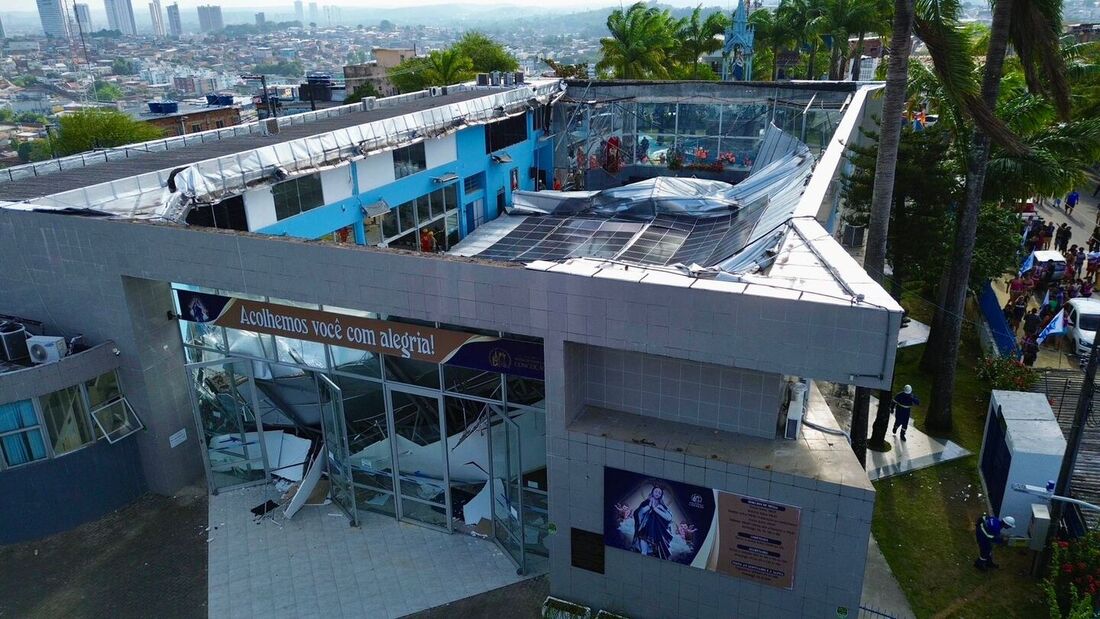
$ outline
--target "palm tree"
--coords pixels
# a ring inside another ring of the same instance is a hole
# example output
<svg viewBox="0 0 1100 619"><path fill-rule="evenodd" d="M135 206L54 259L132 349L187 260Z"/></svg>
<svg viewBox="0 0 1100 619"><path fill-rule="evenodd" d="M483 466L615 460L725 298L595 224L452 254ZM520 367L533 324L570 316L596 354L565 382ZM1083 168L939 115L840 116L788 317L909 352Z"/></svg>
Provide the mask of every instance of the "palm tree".
<svg viewBox="0 0 1100 619"><path fill-rule="evenodd" d="M700 5L693 10L690 16L676 22L677 28L676 37L679 42L677 57L682 63L692 65L691 75L694 80L699 78L699 58L703 55L721 49L723 44L717 35L723 34L729 25L729 21L725 14L720 11L712 12L703 19Z"/></svg>
<svg viewBox="0 0 1100 619"><path fill-rule="evenodd" d="M781 0L777 12L777 18L790 25L793 29L795 39L799 45L803 49L808 47L810 51L807 68L806 79L814 79L817 49L820 42L820 27L822 22L820 18L823 12L823 6L824 0Z"/></svg>
<svg viewBox="0 0 1100 619"><path fill-rule="evenodd" d="M945 301L936 335L934 355L929 361L935 368L927 422L929 429L948 432L952 425L952 401L964 309L974 251L978 214L982 202L993 135L978 121L969 148L966 178L966 197L958 215L954 250L947 280ZM1055 41L1055 52L1061 27L1060 0L997 0L994 4L992 22L981 89L980 102L990 110L995 108L1000 90L1006 51L1010 42L1035 39L1014 47L1026 72L1040 65L1049 71L1065 70L1064 66L1050 58L1050 40ZM1028 79L1029 87L1050 88L1057 108L1068 115L1068 87L1062 88L1066 75L1047 75L1041 80L1034 74ZM1012 155L1029 154L1027 147L1021 144L1019 149L1013 149ZM940 62L936 62L937 72L942 74L947 68ZM931 340L925 354L934 349ZM1023 16L1024 20L1013 20L1018 16Z"/></svg>
<svg viewBox="0 0 1100 619"><path fill-rule="evenodd" d="M618 9L611 12L606 23L611 36L601 39L601 58L596 66L597 71L626 79L667 78L670 52L674 49L673 22L668 12L649 7L644 2L636 2L625 11Z"/></svg>
<svg viewBox="0 0 1100 619"><path fill-rule="evenodd" d="M850 25L853 31L858 33L858 41L853 54L851 69L852 81L859 81L861 77L861 59L866 35L870 32L877 33L882 39L893 29L891 24L893 8L890 0L873 0L875 7L873 13L869 15L861 15L859 19L854 19ZM843 72L839 78L844 78Z"/></svg>
<svg viewBox="0 0 1100 619"><path fill-rule="evenodd" d="M898 156L902 124L902 115L907 97L909 57L911 50L911 34L914 11L914 0L895 0L889 60L877 154L864 265L865 271L882 286L886 284L884 275L886 248ZM886 391L879 391L879 406L870 443L872 447L880 447L884 445L889 415L888 403L893 393ZM855 410L853 414L853 436L866 437L867 410ZM868 398L856 398L856 402L866 402ZM862 34L857 54L862 51Z"/></svg>
<svg viewBox="0 0 1100 619"><path fill-rule="evenodd" d="M771 66L769 73L771 80L776 80L778 76L778 59L780 50L785 49L795 42L795 33L791 25L778 14L765 9L758 9L750 14L748 20L755 30L754 48L755 46L754 68L762 67L765 57L770 60Z"/></svg>
<svg viewBox="0 0 1100 619"><path fill-rule="evenodd" d="M848 55L848 39L851 32L866 31L879 23L877 0L826 0L823 5L821 14L818 18L820 31L831 35L829 77L833 80L842 79Z"/></svg>
<svg viewBox="0 0 1100 619"><path fill-rule="evenodd" d="M473 74L473 67L470 59L455 48L432 51L425 60L422 71L423 78L427 86L440 86L454 84L469 80Z"/></svg>

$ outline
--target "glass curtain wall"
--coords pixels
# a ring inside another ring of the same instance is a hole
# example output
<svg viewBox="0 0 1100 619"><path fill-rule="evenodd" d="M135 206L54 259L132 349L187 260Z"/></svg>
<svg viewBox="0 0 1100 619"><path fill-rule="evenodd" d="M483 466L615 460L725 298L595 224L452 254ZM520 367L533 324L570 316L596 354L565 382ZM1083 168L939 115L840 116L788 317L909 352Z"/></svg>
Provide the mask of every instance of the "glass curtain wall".
<svg viewBox="0 0 1100 619"><path fill-rule="evenodd" d="M842 115L850 93L775 89L746 93L739 98L714 98L710 103L703 96L682 100L627 101L567 106L562 117L569 123L566 155L571 166L584 170L601 168L614 174L627 165L647 165L710 172L734 171L747 172L755 159L764 131L770 123L801 139L817 154L826 146Z"/></svg>
<svg viewBox="0 0 1100 619"><path fill-rule="evenodd" d="M548 530L545 431L545 386L541 380L421 361L180 321L188 362L207 362L223 373L232 368L242 375L249 374L261 396L259 421L252 414L244 431L254 431L258 422L270 427L272 415L264 410L264 387L319 372L334 385L341 399L347 453L337 455L347 466L353 496L341 504L353 504L358 513L375 512L446 531L477 531L496 538L522 569L544 569L538 558L547 556L545 541ZM347 314L520 339L530 338L395 318L364 311L298 303L266 297L250 297L259 300ZM243 297L232 292L177 285L181 289ZM262 470L262 466L246 468L251 476ZM512 444L501 459L496 452ZM231 481L251 482L238 476ZM215 398L211 406L222 404Z"/></svg>

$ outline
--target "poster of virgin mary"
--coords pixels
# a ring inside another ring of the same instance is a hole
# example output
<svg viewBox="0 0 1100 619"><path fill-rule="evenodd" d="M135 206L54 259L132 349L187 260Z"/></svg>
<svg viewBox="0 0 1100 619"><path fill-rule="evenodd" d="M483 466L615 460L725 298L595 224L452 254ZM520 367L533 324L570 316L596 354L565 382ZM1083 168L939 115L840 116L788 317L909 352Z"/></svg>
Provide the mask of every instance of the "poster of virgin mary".
<svg viewBox="0 0 1100 619"><path fill-rule="evenodd" d="M690 565L696 556L712 522L715 508L712 490L701 487L647 476L608 467L605 471L605 545L660 559Z"/></svg>

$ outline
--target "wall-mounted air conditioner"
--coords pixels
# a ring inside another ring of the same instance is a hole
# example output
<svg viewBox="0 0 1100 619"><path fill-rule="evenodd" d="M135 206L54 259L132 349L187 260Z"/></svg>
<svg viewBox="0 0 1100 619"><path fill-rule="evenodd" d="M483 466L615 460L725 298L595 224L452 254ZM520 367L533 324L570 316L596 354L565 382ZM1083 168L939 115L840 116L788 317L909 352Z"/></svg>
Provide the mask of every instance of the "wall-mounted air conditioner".
<svg viewBox="0 0 1100 619"><path fill-rule="evenodd" d="M785 425L784 438L792 440L797 439L800 435L802 423L807 403L807 398L808 386L802 382L795 382L790 384L790 401L788 405L786 427Z"/></svg>
<svg viewBox="0 0 1100 619"><path fill-rule="evenodd" d="M33 336L27 339L27 345L31 361L36 364L41 364L57 362L67 354L67 345L64 337L56 336Z"/></svg>

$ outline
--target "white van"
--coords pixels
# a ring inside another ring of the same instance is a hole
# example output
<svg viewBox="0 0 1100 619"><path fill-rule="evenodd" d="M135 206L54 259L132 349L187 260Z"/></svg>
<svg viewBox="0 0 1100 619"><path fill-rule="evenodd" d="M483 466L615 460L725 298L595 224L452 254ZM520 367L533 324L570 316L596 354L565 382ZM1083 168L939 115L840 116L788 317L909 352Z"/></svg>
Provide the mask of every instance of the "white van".
<svg viewBox="0 0 1100 619"><path fill-rule="evenodd" d="M1075 354L1083 358L1090 354L1096 333L1100 328L1100 300L1091 298L1075 298L1068 301L1069 310L1067 328L1067 337L1073 344Z"/></svg>

